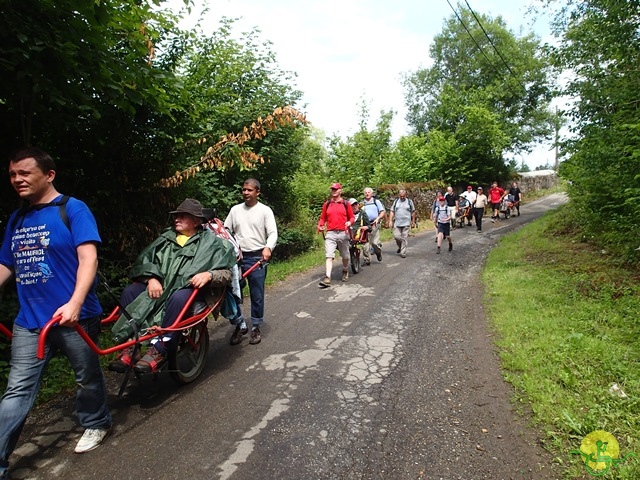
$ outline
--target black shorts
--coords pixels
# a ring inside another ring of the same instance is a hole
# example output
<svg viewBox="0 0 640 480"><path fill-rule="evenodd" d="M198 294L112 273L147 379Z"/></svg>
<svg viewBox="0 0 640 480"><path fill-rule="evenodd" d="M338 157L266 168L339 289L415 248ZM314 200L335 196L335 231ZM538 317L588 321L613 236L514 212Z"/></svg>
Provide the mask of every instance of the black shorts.
<svg viewBox="0 0 640 480"><path fill-rule="evenodd" d="M495 210L500 210L501 204L501 202L497 202L499 203L492 203L491 206L492 204L492 209Z"/></svg>
<svg viewBox="0 0 640 480"><path fill-rule="evenodd" d="M449 237L450 235L450 223L442 223L438 222L438 224L437 229L438 233L443 233L444 237Z"/></svg>

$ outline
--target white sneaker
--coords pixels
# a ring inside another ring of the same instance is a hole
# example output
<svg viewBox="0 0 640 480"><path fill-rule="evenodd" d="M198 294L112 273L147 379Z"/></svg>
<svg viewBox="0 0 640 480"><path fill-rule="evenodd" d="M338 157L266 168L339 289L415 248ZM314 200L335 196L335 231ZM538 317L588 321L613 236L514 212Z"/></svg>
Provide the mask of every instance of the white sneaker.
<svg viewBox="0 0 640 480"><path fill-rule="evenodd" d="M75 453L83 453L88 452L98 447L102 442L109 434L112 428L87 428L75 448Z"/></svg>

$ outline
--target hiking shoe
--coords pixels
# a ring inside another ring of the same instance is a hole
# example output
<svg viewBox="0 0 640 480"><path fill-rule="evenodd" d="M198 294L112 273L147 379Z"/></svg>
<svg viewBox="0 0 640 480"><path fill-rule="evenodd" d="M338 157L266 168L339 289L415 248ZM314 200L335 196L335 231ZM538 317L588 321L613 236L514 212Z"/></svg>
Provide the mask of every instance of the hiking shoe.
<svg viewBox="0 0 640 480"><path fill-rule="evenodd" d="M491 223L495 223L495 220L493 216L491 219Z"/></svg>
<svg viewBox="0 0 640 480"><path fill-rule="evenodd" d="M89 428L85 430L82 436L77 444L75 448L75 453L83 453L91 451L98 447L109 434L111 431L111 427L107 428Z"/></svg>
<svg viewBox="0 0 640 480"><path fill-rule="evenodd" d="M252 329L249 342L251 344L257 344L261 342L261 334L260 329L256 327Z"/></svg>
<svg viewBox="0 0 640 480"><path fill-rule="evenodd" d="M319 282L319 285L322 287L329 287L331 283L331 278L329 277L324 277L324 279Z"/></svg>
<svg viewBox="0 0 640 480"><path fill-rule="evenodd" d="M135 372L140 373L155 373L163 366L167 359L166 356L153 346L151 346L147 351L143 357L137 362L134 368Z"/></svg>
<svg viewBox="0 0 640 480"><path fill-rule="evenodd" d="M371 263L371 261L369 260L365 260L364 263L365 266L369 266Z"/></svg>
<svg viewBox="0 0 640 480"><path fill-rule="evenodd" d="M402 258L406 258L406 254L400 254L401 259Z"/></svg>
<svg viewBox="0 0 640 480"><path fill-rule="evenodd" d="M450 252L451 252L453 248L453 244L451 243L449 243L448 250Z"/></svg>
<svg viewBox="0 0 640 480"><path fill-rule="evenodd" d="M401 251L401 250L399 247L397 250L398 255L400 253Z"/></svg>
<svg viewBox="0 0 640 480"><path fill-rule="evenodd" d="M441 248L442 247L438 246L437 249L436 253L439 254L440 254Z"/></svg>
<svg viewBox="0 0 640 480"><path fill-rule="evenodd" d="M382 256L381 251L378 251L378 253L376 253L377 260L380 262L382 261Z"/></svg>
<svg viewBox="0 0 640 480"><path fill-rule="evenodd" d="M341 281L344 282L348 281L349 275L348 270L343 270L342 272L342 276Z"/></svg>
<svg viewBox="0 0 640 480"><path fill-rule="evenodd" d="M141 357L141 353L139 349L137 350L135 358L132 357L134 349L132 345L131 347L126 348L119 354L115 360L111 361L108 365L108 369L115 372L120 373L124 373L133 365L139 361Z"/></svg>
<svg viewBox="0 0 640 480"><path fill-rule="evenodd" d="M242 342L243 338L244 335L248 333L248 329L246 327L244 328L240 328L242 327L238 324L235 328L234 332L230 340L230 344L232 345L236 345Z"/></svg>

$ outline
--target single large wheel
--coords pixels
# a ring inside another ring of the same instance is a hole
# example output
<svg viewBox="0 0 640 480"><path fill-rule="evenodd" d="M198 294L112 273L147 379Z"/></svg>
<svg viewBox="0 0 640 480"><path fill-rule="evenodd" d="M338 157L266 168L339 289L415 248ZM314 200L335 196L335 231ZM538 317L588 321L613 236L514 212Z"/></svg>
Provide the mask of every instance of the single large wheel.
<svg viewBox="0 0 640 480"><path fill-rule="evenodd" d="M508 219L510 216L511 211L510 210L508 207L504 212L505 219Z"/></svg>
<svg viewBox="0 0 640 480"><path fill-rule="evenodd" d="M202 322L187 330L181 335L176 353L169 356L169 368L172 378L177 382L181 384L191 383L200 375L204 368L209 346L209 335L206 322Z"/></svg>
<svg viewBox="0 0 640 480"><path fill-rule="evenodd" d="M354 247L350 248L350 259L351 269L353 273L354 274L355 274L359 273L360 269L360 250L359 248L354 246Z"/></svg>

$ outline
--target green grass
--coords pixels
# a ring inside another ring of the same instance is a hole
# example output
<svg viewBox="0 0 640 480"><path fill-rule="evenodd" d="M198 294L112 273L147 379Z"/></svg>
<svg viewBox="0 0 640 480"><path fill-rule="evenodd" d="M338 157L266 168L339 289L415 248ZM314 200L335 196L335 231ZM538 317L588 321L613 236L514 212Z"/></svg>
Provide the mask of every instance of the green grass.
<svg viewBox="0 0 640 480"><path fill-rule="evenodd" d="M516 389L515 401L530 405L534 422L545 433L545 445L563 466L567 478L583 478L586 472L580 458L567 452L579 448L582 437L595 430L605 430L613 434L620 444L621 456L631 451L640 456L640 413L638 393L640 389L640 323L636 320L640 307L640 276L638 272L574 237L566 208L561 208L502 240L499 246L490 253L483 276L486 287L486 307L495 332L505 377ZM631 458L602 478L640 479L640 461ZM624 399L608 393L612 383L617 383L629 397Z"/></svg>

